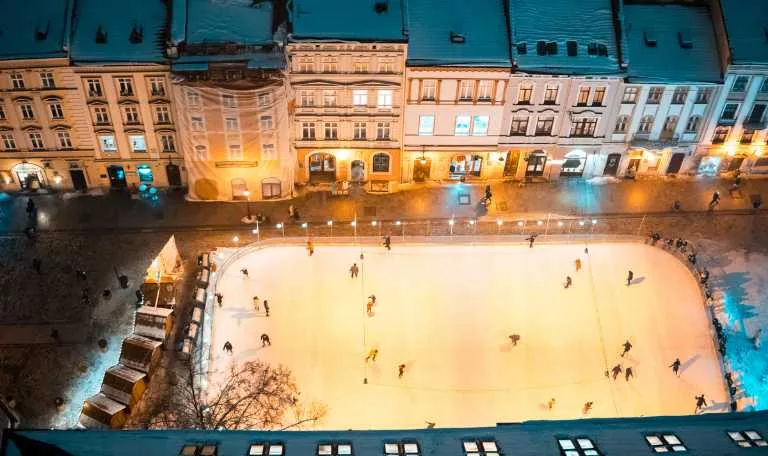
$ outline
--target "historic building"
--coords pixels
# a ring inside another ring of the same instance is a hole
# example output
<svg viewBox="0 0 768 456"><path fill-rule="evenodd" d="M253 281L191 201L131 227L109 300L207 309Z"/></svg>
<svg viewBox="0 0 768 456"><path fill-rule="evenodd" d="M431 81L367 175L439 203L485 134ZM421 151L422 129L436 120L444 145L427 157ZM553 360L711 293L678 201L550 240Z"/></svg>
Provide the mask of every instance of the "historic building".
<svg viewBox="0 0 768 456"><path fill-rule="evenodd" d="M339 0L332 2L317 0L295 0L289 12L293 27L288 36L287 50L290 62L290 82L292 89L293 142L297 161L296 183L314 186L345 181L366 186L367 191L382 192L394 190L400 179L403 78L406 49L403 21L402 1L381 1Z"/></svg>
<svg viewBox="0 0 768 456"><path fill-rule="evenodd" d="M647 174L673 175L696 171L696 146L711 117L713 101L718 95L722 77L716 40L709 9L703 5L626 4L623 9L625 22L623 30L629 59L626 81L621 85L619 96L614 98L617 108L607 126L606 144L623 144L626 150L609 157L603 174L633 176Z"/></svg>
<svg viewBox="0 0 768 456"><path fill-rule="evenodd" d="M278 199L292 196L295 166L289 135L291 126L288 113L288 89L284 69L284 55L280 45L273 37L281 16L272 1L252 2L232 2L225 5L212 0L191 0L174 4L170 42L168 53L172 58L173 89L180 140L188 174L190 198L202 200L255 200Z"/></svg>

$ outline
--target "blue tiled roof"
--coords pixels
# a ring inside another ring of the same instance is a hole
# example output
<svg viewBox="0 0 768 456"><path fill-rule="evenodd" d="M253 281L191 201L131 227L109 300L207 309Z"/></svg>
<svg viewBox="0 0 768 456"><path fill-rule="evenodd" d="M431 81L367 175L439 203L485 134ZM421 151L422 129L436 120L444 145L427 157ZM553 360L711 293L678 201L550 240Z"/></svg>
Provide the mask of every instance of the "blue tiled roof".
<svg viewBox="0 0 768 456"><path fill-rule="evenodd" d="M614 14L611 0L508 0L513 60L522 72L584 75L595 74L616 74L620 72L619 51L615 29ZM537 49L540 41L546 43L556 43L556 53L552 55L539 55ZM589 44L605 46L605 55L589 55ZM575 41L577 56L568 56L568 41ZM520 49L525 42L525 53Z"/></svg>
<svg viewBox="0 0 768 456"><path fill-rule="evenodd" d="M762 0L720 0L723 11L725 25L732 56L731 61L736 64L768 64L768 1Z"/></svg>
<svg viewBox="0 0 768 456"><path fill-rule="evenodd" d="M466 0L409 0L407 8L409 30L408 63L418 65L438 65L511 67L503 0L474 0L471 4L471 14L456 14L466 8Z"/></svg>
<svg viewBox="0 0 768 456"><path fill-rule="evenodd" d="M307 38L372 41L404 41L402 0L293 0L290 15L293 26L292 37L298 39ZM377 12L376 7L377 3L386 5L385 11Z"/></svg>
<svg viewBox="0 0 768 456"><path fill-rule="evenodd" d="M165 27L167 8L162 0L132 0L128 2L115 2L107 0L77 0L73 28L71 51L71 60L77 63L97 62L106 63L116 62L131 63L160 63L164 61ZM141 33L141 41L131 42L132 35L137 38L134 30ZM102 43L97 42L98 30L106 41Z"/></svg>
<svg viewBox="0 0 768 456"><path fill-rule="evenodd" d="M15 430L4 433L2 456L51 455L104 456L158 456L177 455L185 444L215 444L219 456L246 455L251 442L283 443L285 456L316 456L318 443L351 443L353 454L361 456L384 456L384 443L401 441L417 442L421 455L436 456L456 456L464 453L462 445L466 440L483 441L495 440L500 452L512 456L561 456L557 441L560 438L589 438L603 454L611 456L646 456L654 452L644 438L649 434L674 433L691 454L723 456L740 453L740 449L727 435L728 431L758 431L764 439L768 434L768 412L697 415L693 416L555 421L535 421L512 424L500 424L495 427L377 431L285 431L281 432L172 430L168 431L67 431L45 430L34 431ZM759 448L755 454L765 454Z"/></svg>
<svg viewBox="0 0 768 456"><path fill-rule="evenodd" d="M0 0L0 59L11 59L65 57L68 44L69 23L72 12L72 0Z"/></svg>
<svg viewBox="0 0 768 456"><path fill-rule="evenodd" d="M201 43L206 41L221 42L235 42L245 44L263 44L272 42L272 29L273 5L271 1L266 1L254 4L253 0L186 0L187 24L186 43Z"/></svg>
<svg viewBox="0 0 768 456"><path fill-rule="evenodd" d="M248 68L277 69L284 67L284 61L282 53L276 49L272 52L253 52L237 54L195 55L183 55L177 59L173 60L172 66L172 70L185 71L193 71L196 64L200 70L207 69L208 62L247 62Z"/></svg>
<svg viewBox="0 0 768 456"><path fill-rule="evenodd" d="M722 80L717 47L711 18L707 6L661 5L649 5L637 4L624 6L625 24L625 36L628 44L629 56L628 77L635 82L718 82ZM683 41L690 42L690 47L683 47Z"/></svg>

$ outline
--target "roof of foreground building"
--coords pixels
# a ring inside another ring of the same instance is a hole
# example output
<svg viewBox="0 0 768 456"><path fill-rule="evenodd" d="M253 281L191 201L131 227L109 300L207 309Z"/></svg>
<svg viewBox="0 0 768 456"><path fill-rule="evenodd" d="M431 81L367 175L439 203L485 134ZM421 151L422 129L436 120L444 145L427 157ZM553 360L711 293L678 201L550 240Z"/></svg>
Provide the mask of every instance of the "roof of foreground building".
<svg viewBox="0 0 768 456"><path fill-rule="evenodd" d="M635 4L624 6L625 24L625 37L627 41L629 54L628 77L633 82L677 83L682 82L707 82L716 83L722 80L716 40L712 23L708 8L704 6Z"/></svg>
<svg viewBox="0 0 768 456"><path fill-rule="evenodd" d="M768 18L768 1L762 0L720 0L723 13L726 31L731 52L731 61L735 64L768 64Z"/></svg>
<svg viewBox="0 0 768 456"><path fill-rule="evenodd" d="M464 14L459 13L467 7L466 0L409 0L407 5L408 29L408 63L418 65L480 66L487 67L511 67L503 0L475 0L471 2L471 10Z"/></svg>
<svg viewBox="0 0 768 456"><path fill-rule="evenodd" d="M233 42L245 44L264 44L272 42L273 3L269 1L254 2L253 0L175 0L173 4L171 26L171 41L177 44L184 41L188 43L219 42Z"/></svg>
<svg viewBox="0 0 768 456"><path fill-rule="evenodd" d="M0 59L20 59L66 57L66 53L69 42L69 26L72 13L72 0L0 0L0 47Z"/></svg>
<svg viewBox="0 0 768 456"><path fill-rule="evenodd" d="M405 41L403 21L403 0L293 0L289 12L293 28L290 38L297 39L330 39L356 41Z"/></svg>
<svg viewBox="0 0 768 456"><path fill-rule="evenodd" d="M617 36L618 24L618 12L614 11L611 0L547 0L508 0L512 49L512 58L521 72L575 75L586 75L617 74L621 72L620 59L621 51Z"/></svg>
<svg viewBox="0 0 768 456"><path fill-rule="evenodd" d="M741 448L764 447L755 454L764 454L768 432L768 411L750 413L710 414L676 417L589 419L566 421L534 421L512 424L500 424L495 427L377 431L292 431L272 432L250 431L100 431L12 430L3 434L1 456L61 456L66 455L89 456L162 456L183 454L254 455L307 456L326 454L324 445L330 445L328 454L349 454L361 456L413 455L446 456L479 455L546 456L602 454L612 456L646 456L653 453L687 451L691 454L720 455L740 454ZM185 446L192 446L193 452L181 453Z"/></svg>

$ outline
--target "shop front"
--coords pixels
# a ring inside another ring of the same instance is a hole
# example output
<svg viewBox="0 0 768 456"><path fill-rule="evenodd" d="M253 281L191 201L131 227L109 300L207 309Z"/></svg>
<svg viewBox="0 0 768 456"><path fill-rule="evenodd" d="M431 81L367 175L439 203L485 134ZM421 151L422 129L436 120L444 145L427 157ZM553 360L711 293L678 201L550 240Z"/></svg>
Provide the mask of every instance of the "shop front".
<svg viewBox="0 0 768 456"><path fill-rule="evenodd" d="M46 185L45 173L42 167L31 163L20 163L11 168L11 173L16 179L19 184L19 189L24 190L35 191L42 188Z"/></svg>
<svg viewBox="0 0 768 456"><path fill-rule="evenodd" d="M483 164L483 158L481 155L471 154L465 154L456 154L452 156L449 167L449 179L462 180L469 178L481 176Z"/></svg>
<svg viewBox="0 0 768 456"><path fill-rule="evenodd" d="M560 174L561 177L580 177L583 175L587 161L587 155L584 151L576 150L566 153L561 167Z"/></svg>

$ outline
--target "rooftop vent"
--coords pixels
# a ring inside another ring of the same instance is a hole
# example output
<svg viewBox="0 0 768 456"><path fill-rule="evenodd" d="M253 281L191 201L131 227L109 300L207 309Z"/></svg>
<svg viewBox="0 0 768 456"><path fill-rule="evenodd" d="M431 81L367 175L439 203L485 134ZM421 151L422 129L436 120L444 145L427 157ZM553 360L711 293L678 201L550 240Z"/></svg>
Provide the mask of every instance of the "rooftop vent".
<svg viewBox="0 0 768 456"><path fill-rule="evenodd" d="M129 37L129 41L133 44L138 44L143 42L143 26L139 26L135 24L134 24L131 32Z"/></svg>
<svg viewBox="0 0 768 456"><path fill-rule="evenodd" d="M519 43L516 45L517 49L517 53L520 55L524 55L527 54L527 43L523 42L524 43Z"/></svg>
<svg viewBox="0 0 768 456"><path fill-rule="evenodd" d="M578 51L577 42L572 40L570 40L566 42L567 48L567 55L573 57L577 56L578 55Z"/></svg>
<svg viewBox="0 0 768 456"><path fill-rule="evenodd" d="M651 31L645 30L644 33L644 40L647 47L656 47L657 45L657 40L655 36Z"/></svg>
<svg viewBox="0 0 768 456"><path fill-rule="evenodd" d="M35 33L35 39L38 41L43 41L47 39L48 31L49 33L50 22L47 22L44 28L39 26L39 24L36 28Z"/></svg>
<svg viewBox="0 0 768 456"><path fill-rule="evenodd" d="M97 29L95 38L95 42L99 44L106 44L107 42L107 33L103 31L101 26L99 25Z"/></svg>
<svg viewBox="0 0 768 456"><path fill-rule="evenodd" d="M679 32L678 33L678 40L681 48L686 49L691 49L693 46L693 39L691 35L687 32L681 32L683 31Z"/></svg>
<svg viewBox="0 0 768 456"><path fill-rule="evenodd" d="M386 1L376 1L374 4L374 11L379 14L382 14L388 11L388 2Z"/></svg>
<svg viewBox="0 0 768 456"><path fill-rule="evenodd" d="M457 33L453 31L450 31L450 39L451 43L456 43L461 44L465 43L465 37L463 34Z"/></svg>

